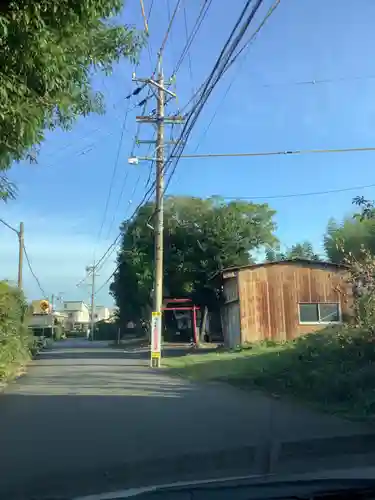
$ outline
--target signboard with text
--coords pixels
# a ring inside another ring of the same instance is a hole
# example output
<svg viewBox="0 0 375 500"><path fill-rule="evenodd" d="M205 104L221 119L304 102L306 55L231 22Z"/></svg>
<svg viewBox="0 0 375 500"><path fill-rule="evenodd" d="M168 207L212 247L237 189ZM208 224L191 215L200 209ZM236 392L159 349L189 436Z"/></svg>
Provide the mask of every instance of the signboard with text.
<svg viewBox="0 0 375 500"><path fill-rule="evenodd" d="M151 331L151 359L159 359L161 354L161 312L152 312Z"/></svg>

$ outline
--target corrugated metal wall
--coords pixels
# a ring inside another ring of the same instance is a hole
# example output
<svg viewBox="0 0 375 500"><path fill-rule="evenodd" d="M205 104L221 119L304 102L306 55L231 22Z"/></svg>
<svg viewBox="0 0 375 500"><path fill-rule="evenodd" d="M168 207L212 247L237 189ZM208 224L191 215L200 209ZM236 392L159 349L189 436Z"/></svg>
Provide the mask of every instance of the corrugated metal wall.
<svg viewBox="0 0 375 500"><path fill-rule="evenodd" d="M313 266L299 263L283 263L266 266L239 270L238 280L239 284L242 342L252 342L266 339L280 341L287 340L322 328L326 325L299 325L299 315L298 304L302 302L315 303L322 303L339 302L343 314L350 314L351 297L338 292L338 288L345 289L344 272L335 268L324 268L318 264Z"/></svg>

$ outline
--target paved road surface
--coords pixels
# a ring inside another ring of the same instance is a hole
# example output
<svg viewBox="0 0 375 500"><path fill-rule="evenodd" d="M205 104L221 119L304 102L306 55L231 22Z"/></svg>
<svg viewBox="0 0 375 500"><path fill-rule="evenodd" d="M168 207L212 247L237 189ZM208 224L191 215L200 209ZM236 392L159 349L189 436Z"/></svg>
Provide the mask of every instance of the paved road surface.
<svg viewBox="0 0 375 500"><path fill-rule="evenodd" d="M262 444L271 434L273 439L292 442L286 450L286 455L298 453L298 440L357 435L367 431L362 425L346 422L333 417L318 414L256 394L249 394L222 384L196 384L170 377L165 372L148 369L148 353L143 349L123 351L108 348L104 343L71 340L60 343L33 362L26 375L10 385L0 397L0 497L9 499L51 498L51 494L87 493L158 480L180 479L190 474L197 477L210 471L247 469L257 453L252 446ZM305 447L306 453L319 454L322 441L312 441ZM374 439L370 437L365 440L374 448ZM363 442L355 437L356 446L363 446ZM334 446L344 441L335 439Z"/></svg>

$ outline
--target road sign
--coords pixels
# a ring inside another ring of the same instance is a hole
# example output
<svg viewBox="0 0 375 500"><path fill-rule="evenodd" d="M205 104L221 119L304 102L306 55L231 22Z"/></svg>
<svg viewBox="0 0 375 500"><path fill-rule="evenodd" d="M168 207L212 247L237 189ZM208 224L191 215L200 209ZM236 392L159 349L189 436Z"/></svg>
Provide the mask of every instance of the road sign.
<svg viewBox="0 0 375 500"><path fill-rule="evenodd" d="M160 360L161 354L161 312L152 312L151 331L151 360Z"/></svg>

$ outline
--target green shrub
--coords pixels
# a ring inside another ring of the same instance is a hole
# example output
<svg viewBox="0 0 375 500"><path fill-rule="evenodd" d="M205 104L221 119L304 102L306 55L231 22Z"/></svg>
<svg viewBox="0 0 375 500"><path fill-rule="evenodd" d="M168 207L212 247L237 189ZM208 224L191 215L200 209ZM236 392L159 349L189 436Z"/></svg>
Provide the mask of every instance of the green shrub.
<svg viewBox="0 0 375 500"><path fill-rule="evenodd" d="M0 381L9 378L16 371L17 367L28 360L32 353L32 338L27 328L27 305L23 294L15 287L10 286L7 282L0 281Z"/></svg>

